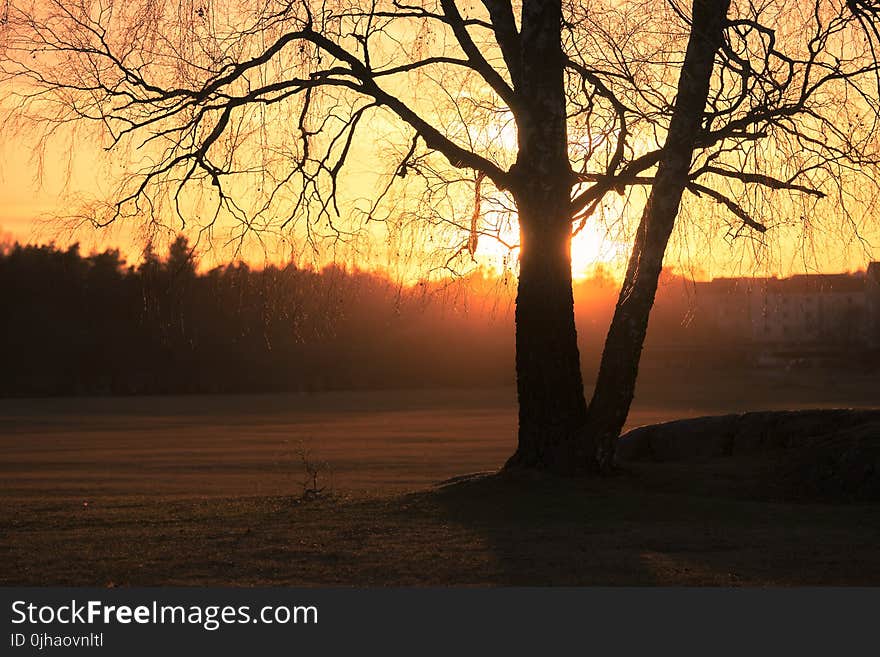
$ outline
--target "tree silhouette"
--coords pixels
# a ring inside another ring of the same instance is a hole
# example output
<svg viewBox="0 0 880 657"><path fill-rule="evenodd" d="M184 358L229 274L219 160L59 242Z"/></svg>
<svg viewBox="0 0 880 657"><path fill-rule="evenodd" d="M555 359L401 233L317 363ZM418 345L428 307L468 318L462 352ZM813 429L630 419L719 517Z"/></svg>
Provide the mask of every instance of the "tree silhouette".
<svg viewBox="0 0 880 657"><path fill-rule="evenodd" d="M217 4L49 0L33 4L13 2L5 26L3 72L21 85L16 117L31 119L47 136L71 122L95 121L104 128L111 149L137 148L147 155L122 178L116 199L84 216L98 226L136 217L162 223L175 216L185 227L197 199L214 208L200 231L209 233L223 216L238 222L240 237L285 229L315 250L331 246L397 211L410 222L457 229L453 255L473 253L483 234L500 236L501 219L515 211L521 233L515 331L520 443L508 465L576 474L610 469L614 443L632 402L640 355L664 256L685 192L717 205L730 215L729 233L767 232L766 207L811 217L820 199L834 194L844 223L876 187L877 45L874 4L865 0L772 0L762 3L696 0L688 10L678 0L615 2L400 0L275 2ZM571 235L597 219L617 193L629 198L633 187L649 190L589 408L585 403L573 309ZM361 135L371 128L405 127L398 154L367 207L345 211L346 175L364 151ZM399 185L419 192L420 203L405 213L392 192ZM516 145L501 148L507 125L515 126ZM781 195L789 205L769 205Z"/></svg>

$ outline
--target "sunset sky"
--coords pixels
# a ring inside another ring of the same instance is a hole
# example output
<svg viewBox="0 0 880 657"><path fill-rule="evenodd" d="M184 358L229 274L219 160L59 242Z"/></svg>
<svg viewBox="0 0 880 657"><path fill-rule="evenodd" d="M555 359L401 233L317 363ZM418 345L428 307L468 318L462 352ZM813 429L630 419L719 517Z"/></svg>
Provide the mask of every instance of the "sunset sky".
<svg viewBox="0 0 880 657"><path fill-rule="evenodd" d="M84 198L111 194L110 186L98 174L103 168L95 163L102 155L99 150L78 144L72 153L62 139L50 144L41 163L36 155L34 140L23 136L4 140L0 147L0 232L5 238L28 242L55 242L62 244L78 241L87 249L119 246L131 263L139 259L144 243L143 227L139 225L117 225L98 230L87 226L74 231L62 219ZM872 256L877 259L880 234L874 217L863 217L861 232L867 242L861 243L846 229L824 232L814 236L812 245L798 226L782 227L769 236L767 248L756 253L751 242L744 238L728 243L720 233L708 238L693 231L679 230L667 258L667 264L700 278L715 276L763 274L780 275L818 271L830 272L863 269ZM588 226L573 240L573 272L576 278L588 277L598 265L619 275L628 254L635 211L642 203L634 202L624 225ZM479 243L477 262L497 270L502 269L516 259L504 245L486 236ZM219 244L202 258L203 267L218 264L236 256L231 248ZM289 246L278 245L275 253L266 254L256 248L247 258L257 265L268 260L282 260L291 253ZM394 268L393 258L361 255L357 262L363 267ZM379 235L373 253L381 252L384 246ZM515 238L515 226L511 226L507 238ZM426 273L415 264L414 276ZM833 203L827 203L825 211L834 212ZM346 261L351 257L343 253L339 260Z"/></svg>
<svg viewBox="0 0 880 657"><path fill-rule="evenodd" d="M6 123L0 147L0 235L23 241L81 242L84 249L118 247L132 263L140 257L148 232L144 223L131 219L100 230L71 219L85 205L116 200L116 182L156 156L133 145L107 154L102 148L108 137L95 125L77 125L74 132L65 127L41 147L36 133L21 131L15 122ZM867 211L843 219L836 199L828 198L814 204L764 206L756 195L751 211L771 228L760 245L749 232L733 241L727 235L732 218L716 203L685 194L679 223L667 253L666 264L697 278L742 274L781 275L817 271L861 270L880 248L880 221ZM237 226L219 224L212 234L197 240L203 268L241 257L256 265L293 259L319 266L334 259L369 269L384 269L408 281L427 275L440 276L451 272L443 266L461 242L462 234L443 225L446 219L466 225L473 210L473 189L465 184L420 206L403 190L391 213L399 207L413 214L436 212L429 228L405 221L393 230L379 223L360 227L350 240L322 242L320 250L307 247L300 228L236 240ZM633 231L645 202L645 187L630 187L625 197L611 193L572 242L574 277L587 277L598 265L620 276L628 255ZM371 121L370 130L356 142L341 180L341 214L346 222L363 210L390 179L410 136L396 123L380 116ZM517 135L508 114L472 131L466 116L446 127L455 139L489 150L503 167L513 161ZM436 82L429 93L407 87L404 80L389 85L397 91L410 94L421 111L443 126L451 107L461 112L459 100L481 94L453 76L451 80ZM297 110L288 108L270 123L254 112L244 119L249 137L260 138L242 150L254 167L267 152L266 143L278 141L280 153L289 146L283 133L291 124L282 120ZM514 266L516 253L485 234L479 240L475 261L460 257L451 269L458 271L483 265L498 271ZM518 241L515 215L509 212L506 219L490 218L491 210L480 218L509 245ZM782 154L765 159L766 172L785 178ZM167 225L162 237L169 240L180 227L171 215L160 217ZM630 140L636 153L648 149L645 133ZM658 85L668 85L671 68L659 66ZM246 207L257 202L247 187L238 190ZM261 71L261 81L284 73L280 62L275 70ZM0 103L9 103L10 85L0 89ZM189 225L186 232L196 242L197 226ZM452 89L447 100L438 89ZM649 30L644 37L647 44L653 38ZM584 130L571 125L572 135ZM572 143L573 154L582 144ZM413 38L401 32L394 37Z"/></svg>

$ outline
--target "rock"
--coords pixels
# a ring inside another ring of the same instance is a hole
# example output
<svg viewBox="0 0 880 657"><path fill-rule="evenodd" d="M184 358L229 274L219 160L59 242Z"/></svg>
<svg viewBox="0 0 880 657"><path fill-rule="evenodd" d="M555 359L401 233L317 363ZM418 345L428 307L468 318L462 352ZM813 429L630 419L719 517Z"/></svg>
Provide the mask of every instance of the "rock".
<svg viewBox="0 0 880 657"><path fill-rule="evenodd" d="M625 434L618 442L616 457L617 462L662 462L704 463L717 459L739 457L761 471L765 483L788 497L817 497L825 499L880 500L880 410L835 409L831 410L767 411L688 419L637 428Z"/></svg>
<svg viewBox="0 0 880 657"><path fill-rule="evenodd" d="M828 439L856 428L874 427L880 431L880 410L835 409L831 410L765 411L687 419L636 428L625 434L618 441L616 457L620 461L701 461L728 456L741 456L804 445L822 438Z"/></svg>

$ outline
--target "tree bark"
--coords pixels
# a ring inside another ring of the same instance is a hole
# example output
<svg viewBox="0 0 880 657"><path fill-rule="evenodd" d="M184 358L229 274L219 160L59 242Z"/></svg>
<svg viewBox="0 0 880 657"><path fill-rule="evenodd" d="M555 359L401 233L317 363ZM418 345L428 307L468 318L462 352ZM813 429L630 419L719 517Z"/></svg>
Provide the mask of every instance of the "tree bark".
<svg viewBox="0 0 880 657"><path fill-rule="evenodd" d="M516 363L519 416L518 448L506 467L525 467L547 470L562 474L579 474L592 470L591 452L583 437L586 411L574 315L570 252L571 232L566 203L553 217L553 207L537 207L524 202L520 204L521 244L520 268L516 306Z"/></svg>
<svg viewBox="0 0 880 657"><path fill-rule="evenodd" d="M650 194L638 228L627 270L605 344L596 385L588 411L587 434L595 446L595 457L600 470L607 471L613 466L614 445L623 427L633 399L640 358L665 253L687 181L696 142L701 132L703 114L706 104L715 55L721 45L730 0L694 0L691 33L678 85L678 90L666 142Z"/></svg>
<svg viewBox="0 0 880 657"><path fill-rule="evenodd" d="M586 448L583 434L586 410L574 316L571 271L571 223L570 194L573 178L568 157L566 103L563 80L565 61L561 44L561 1L524 0L522 10L520 49L521 66L517 67L517 91L525 101L525 110L517 116L519 149L517 162L512 170L520 227L520 267L516 308L516 362L519 415L518 448L506 466L543 469L566 474L580 473L590 468L591 450Z"/></svg>

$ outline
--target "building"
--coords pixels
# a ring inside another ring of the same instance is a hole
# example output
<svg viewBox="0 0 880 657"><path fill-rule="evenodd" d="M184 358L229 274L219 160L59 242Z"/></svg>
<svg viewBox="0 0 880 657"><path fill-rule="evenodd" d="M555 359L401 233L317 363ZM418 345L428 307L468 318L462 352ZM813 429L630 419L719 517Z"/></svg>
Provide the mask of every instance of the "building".
<svg viewBox="0 0 880 657"><path fill-rule="evenodd" d="M787 278L722 278L697 284L695 294L696 312L726 337L759 346L766 352L784 352L817 355L868 348L880 349L880 262L871 262L865 273L797 275Z"/></svg>

